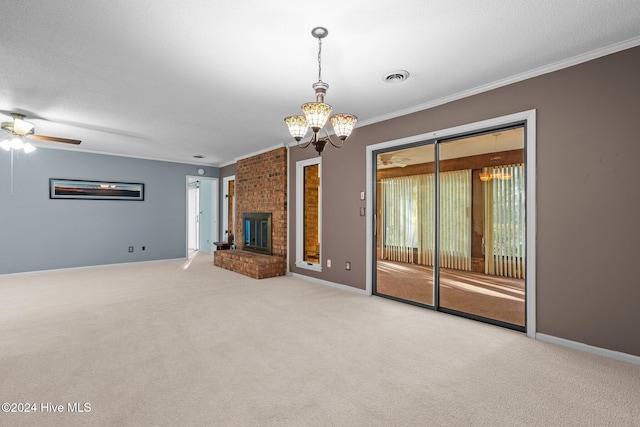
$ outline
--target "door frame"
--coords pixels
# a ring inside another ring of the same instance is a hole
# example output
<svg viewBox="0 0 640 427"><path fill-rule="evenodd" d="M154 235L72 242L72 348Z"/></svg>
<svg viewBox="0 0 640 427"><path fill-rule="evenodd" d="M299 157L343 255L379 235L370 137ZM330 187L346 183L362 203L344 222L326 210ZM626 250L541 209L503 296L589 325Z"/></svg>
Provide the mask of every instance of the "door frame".
<svg viewBox="0 0 640 427"><path fill-rule="evenodd" d="M189 184L189 180L204 181L212 181L213 185L212 186L212 220L214 224L212 226L212 243L218 240L219 203L218 196L218 188L219 178L213 177L206 177L195 175L186 175L185 180L185 219L186 217L185 226L185 257L188 257L189 252L188 241L189 217L188 219L189 211L189 196L188 198ZM215 250L215 245L212 245L214 252ZM198 250L200 250L200 243L199 246Z"/></svg>
<svg viewBox="0 0 640 427"><path fill-rule="evenodd" d="M229 181L235 181L236 175L230 175L232 176L223 177L223 182L222 189L223 193L222 198L222 218L221 231L225 242L228 238L228 232L231 230L224 230L228 228L229 220L229 212L227 200L229 193ZM233 207L233 212L231 212L231 215L235 215L235 208L236 200L234 196Z"/></svg>
<svg viewBox="0 0 640 427"><path fill-rule="evenodd" d="M536 109L525 111L454 127L370 145L366 147L366 186L368 194L373 195L375 190L374 167L374 151L429 140L439 140L464 134L473 133L496 127L501 127L520 122L525 125L525 143L526 211L526 268L527 274L525 279L526 301L526 335L535 339L536 327L536 184ZM376 242L374 234L375 228L375 208L373 204L373 197L367 197L366 206L366 291L367 295L372 295L373 275L375 246Z"/></svg>
<svg viewBox="0 0 640 427"><path fill-rule="evenodd" d="M199 216L196 217L196 212L199 212L199 198L200 200L199 184L198 180L190 181L197 184L190 187L188 179L187 192L187 250L193 250L198 251L200 247L199 240ZM192 232L193 236L194 242L192 242ZM193 247L190 243L194 243Z"/></svg>

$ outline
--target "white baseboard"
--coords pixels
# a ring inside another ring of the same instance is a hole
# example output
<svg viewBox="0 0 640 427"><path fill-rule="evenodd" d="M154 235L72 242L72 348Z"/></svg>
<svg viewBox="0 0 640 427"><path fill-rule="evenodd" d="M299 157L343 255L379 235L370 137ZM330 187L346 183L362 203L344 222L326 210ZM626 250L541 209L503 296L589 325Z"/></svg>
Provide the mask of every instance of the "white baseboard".
<svg viewBox="0 0 640 427"><path fill-rule="evenodd" d="M367 296L369 295L367 291L363 289L360 289L328 281L307 276L303 275L297 273L287 272L287 276L290 276L309 281L323 285L332 287L346 291L353 292L358 294Z"/></svg>
<svg viewBox="0 0 640 427"><path fill-rule="evenodd" d="M536 333L535 339L545 342L565 347L608 358L636 365L640 365L640 356L633 355L616 351L593 346L586 344L540 333Z"/></svg>
<svg viewBox="0 0 640 427"><path fill-rule="evenodd" d="M40 270L29 271L13 273L0 274L0 277L12 277L33 275L37 275L78 270L82 270L105 267L114 267L137 264L154 263L168 261L186 260L189 258L186 257L182 258L173 258L152 260L130 261L120 263L102 264L84 266L60 268L56 269Z"/></svg>

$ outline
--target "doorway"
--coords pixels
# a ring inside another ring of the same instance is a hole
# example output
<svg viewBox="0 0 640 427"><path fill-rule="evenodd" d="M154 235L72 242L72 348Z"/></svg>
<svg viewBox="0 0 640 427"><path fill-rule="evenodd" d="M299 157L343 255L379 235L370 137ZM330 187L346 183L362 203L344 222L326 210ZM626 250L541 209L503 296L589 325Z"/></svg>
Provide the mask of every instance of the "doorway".
<svg viewBox="0 0 640 427"><path fill-rule="evenodd" d="M201 177L187 176L187 251L200 251L208 253L213 253L215 248L214 242L218 240L218 179Z"/></svg>
<svg viewBox="0 0 640 427"><path fill-rule="evenodd" d="M188 243L187 247L189 251L195 251L199 250L199 225L200 221L199 208L200 188L199 181L194 179L194 180L188 182L187 192L188 196L187 221L188 237Z"/></svg>
<svg viewBox="0 0 640 427"><path fill-rule="evenodd" d="M529 296L535 282L528 274L532 260L527 259L534 244L528 240L531 217L527 217L529 184L525 173L531 165L527 163L527 119L522 121L474 128L468 127L465 132L451 132L440 137L411 141L406 140L370 148L371 158L368 164L372 175L370 187L372 191L370 241L370 289L373 294L534 334L535 318L529 311L535 302Z"/></svg>

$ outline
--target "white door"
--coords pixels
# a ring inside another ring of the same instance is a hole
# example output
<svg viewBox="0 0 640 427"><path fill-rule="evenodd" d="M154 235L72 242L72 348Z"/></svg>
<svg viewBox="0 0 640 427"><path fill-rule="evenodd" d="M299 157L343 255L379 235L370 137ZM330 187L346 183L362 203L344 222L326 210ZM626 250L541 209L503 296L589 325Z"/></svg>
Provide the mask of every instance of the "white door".
<svg viewBox="0 0 640 427"><path fill-rule="evenodd" d="M187 190L188 197L187 218L188 240L188 250L199 250L199 217L200 219L199 210L199 184L196 180L188 183L188 192Z"/></svg>
<svg viewBox="0 0 640 427"><path fill-rule="evenodd" d="M192 176L187 176L187 246L188 250L196 250L209 253L213 253L215 247L214 242L218 241L218 179Z"/></svg>
<svg viewBox="0 0 640 427"><path fill-rule="evenodd" d="M214 242L217 241L218 230L217 221L218 216L217 212L218 194L218 179L208 179L202 178L200 181L199 204L199 250L204 252L213 253L215 247Z"/></svg>

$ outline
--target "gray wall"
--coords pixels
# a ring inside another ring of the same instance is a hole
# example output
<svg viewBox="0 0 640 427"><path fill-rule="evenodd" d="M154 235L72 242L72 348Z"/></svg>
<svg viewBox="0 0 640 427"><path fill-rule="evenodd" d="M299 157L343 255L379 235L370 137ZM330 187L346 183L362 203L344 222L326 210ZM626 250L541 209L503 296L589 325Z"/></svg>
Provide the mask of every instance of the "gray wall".
<svg viewBox="0 0 640 427"><path fill-rule="evenodd" d="M196 175L199 166L53 149L40 148L34 152L27 154L20 152L14 154L14 194L10 195L10 153L0 149L0 274L185 257L186 239L186 175ZM49 178L100 180L145 183L145 201L68 200L49 199L48 192ZM218 177L218 168L205 167L206 176ZM128 253L128 246L134 246L134 253Z"/></svg>
<svg viewBox="0 0 640 427"><path fill-rule="evenodd" d="M374 144L537 108L537 332L639 356L640 342L637 327L640 323L640 281L635 267L640 239L640 180L637 174L637 164L640 159L640 46L575 66L423 111L356 129L342 149L328 147L323 154L323 259L331 258L334 268L325 268L320 274L296 268L291 256L290 271L358 288L365 289L365 219L359 216L359 192L365 190L366 145ZM291 173L290 218L290 254L295 253L295 173ZM295 161L315 155L312 149L291 148L290 171L295 171ZM352 261L352 272L344 269L345 261Z"/></svg>

